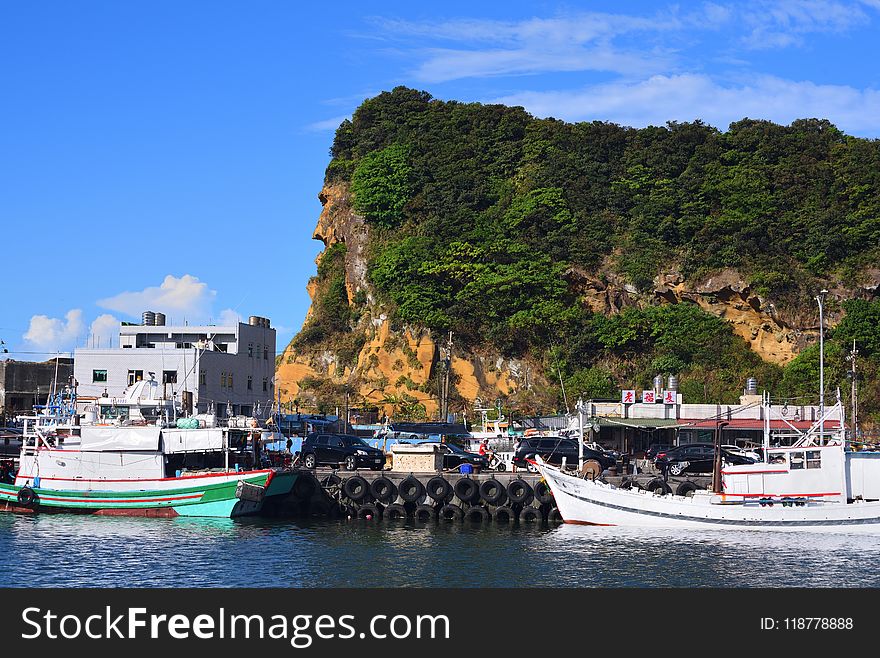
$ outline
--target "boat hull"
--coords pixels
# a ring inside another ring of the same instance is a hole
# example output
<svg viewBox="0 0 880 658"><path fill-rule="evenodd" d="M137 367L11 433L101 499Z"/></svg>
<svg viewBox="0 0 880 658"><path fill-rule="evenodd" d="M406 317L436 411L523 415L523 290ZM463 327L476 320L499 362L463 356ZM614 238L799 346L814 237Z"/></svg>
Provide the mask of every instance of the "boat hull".
<svg viewBox="0 0 880 658"><path fill-rule="evenodd" d="M266 497L287 495L293 487L297 474L289 471L281 472L269 470L215 474L142 481L112 482L90 481L91 489L83 489L84 482L77 482L77 488L31 487L0 483L0 510L25 513L62 512L111 516L164 517L189 516L226 518L258 514ZM257 487L263 494L259 497L239 497L240 482Z"/></svg>
<svg viewBox="0 0 880 658"><path fill-rule="evenodd" d="M771 506L753 501L719 505L718 498L708 493L691 497L668 495L662 496L639 490L620 489L606 483L596 482L569 475L551 466L539 463L538 468L550 487L563 520L568 523L623 526L785 531L868 533L880 534L880 502L845 503L841 502L805 502L802 506L784 505L778 502Z"/></svg>

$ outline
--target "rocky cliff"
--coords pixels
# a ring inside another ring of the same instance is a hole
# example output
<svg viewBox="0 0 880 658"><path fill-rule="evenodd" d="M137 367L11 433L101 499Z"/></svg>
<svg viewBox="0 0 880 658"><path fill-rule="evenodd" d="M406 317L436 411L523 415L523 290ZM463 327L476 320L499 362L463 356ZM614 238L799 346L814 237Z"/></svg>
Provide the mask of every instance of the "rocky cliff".
<svg viewBox="0 0 880 658"><path fill-rule="evenodd" d="M366 257L370 236L369 225L353 210L348 183L326 184L319 196L323 208L312 236L326 246L316 261L317 266L333 245L345 245L344 283L348 304L363 307L350 336L359 347L353 359L340 356L352 343L347 340L341 349L331 341L316 349L291 343L280 358L277 374L284 399L317 406L320 398L342 400L346 390L354 402L375 404L385 412L434 418L438 412L438 378L441 374L446 345L424 327L394 326L377 301L367 277ZM677 270L658 275L653 291L639 291L611 268L600 268L592 273L572 267L567 274L585 306L598 313L615 314L626 308L661 303L692 303L727 322L763 360L784 366L818 338L818 306L777 308L773 300L760 296L736 270L728 269L701 280L689 281ZM542 362L527 358L511 359L491 350L456 349L454 342L451 359L453 412L472 409L476 400L488 405L498 398L537 409L554 403ZM838 282L830 287L826 305L826 327L833 327L841 318L840 300L854 298L873 299L880 288L880 269L870 267L848 285ZM306 286L313 301L321 288L315 277ZM310 307L304 326L308 326L315 315Z"/></svg>
<svg viewBox="0 0 880 658"><path fill-rule="evenodd" d="M299 345L295 338L281 356L277 370L277 380L284 400L297 400L304 406L318 407L321 399L342 401L347 391L351 402L374 404L387 413L435 418L439 410L438 379L443 371L447 345L423 327L395 326L377 302L367 278L366 253L369 241L369 226L353 209L347 183L327 184L318 195L323 207L312 237L323 242L325 249L315 260L318 267L329 249L335 245L345 245L344 270L345 291L350 305L360 307L361 311L349 336L359 348L353 358L340 356L339 340L326 342L318 347ZM527 359L508 358L490 350L479 353L457 348L452 337L450 410L457 412L472 409L476 399L491 405L498 398L534 405L553 402L546 393L547 383L540 365ZM313 303L308 312L304 327L314 321L314 300L321 291L320 282L316 276L306 285Z"/></svg>

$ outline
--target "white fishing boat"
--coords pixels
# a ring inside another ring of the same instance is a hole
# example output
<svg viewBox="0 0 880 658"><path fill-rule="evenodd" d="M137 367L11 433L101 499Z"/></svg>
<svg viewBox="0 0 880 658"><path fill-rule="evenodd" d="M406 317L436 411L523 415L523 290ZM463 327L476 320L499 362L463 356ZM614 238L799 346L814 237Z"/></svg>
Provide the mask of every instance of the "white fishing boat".
<svg viewBox="0 0 880 658"><path fill-rule="evenodd" d="M724 466L717 457L714 490L695 491L692 496L660 495L638 489L625 489L548 465L538 458L535 463L551 489L563 520L568 523L614 526L639 526L751 530L880 533L880 452L852 452L846 439L842 405L839 400L806 431L799 431L791 425L793 441L788 445L770 446L770 405L767 397L764 416L765 422L763 461L756 463ZM827 418L839 418L839 427L827 428ZM595 469L585 468L581 472L595 474Z"/></svg>
<svg viewBox="0 0 880 658"><path fill-rule="evenodd" d="M19 512L71 512L104 515L148 516L209 516L232 517L258 513L268 498L289 494L297 476L295 472L261 467L256 449L263 431L255 421L219 426L214 420L189 417L175 419L173 403L160 395L158 383L153 379L133 383L121 398L98 398L82 417L75 413L75 393L61 394L37 414L25 417L22 444L14 480L0 483L0 510Z"/></svg>

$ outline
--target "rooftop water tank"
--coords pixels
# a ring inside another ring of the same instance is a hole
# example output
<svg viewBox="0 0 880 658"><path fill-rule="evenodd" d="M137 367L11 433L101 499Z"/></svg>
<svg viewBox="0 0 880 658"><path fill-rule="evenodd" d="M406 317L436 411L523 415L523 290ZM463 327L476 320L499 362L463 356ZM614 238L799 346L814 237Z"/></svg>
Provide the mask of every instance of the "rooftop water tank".
<svg viewBox="0 0 880 658"><path fill-rule="evenodd" d="M677 391L678 387L678 378L674 375L670 375L668 378L667 389L673 391Z"/></svg>
<svg viewBox="0 0 880 658"><path fill-rule="evenodd" d="M653 378L653 388L654 392L658 395L662 393L663 385L663 376L659 374Z"/></svg>
<svg viewBox="0 0 880 658"><path fill-rule="evenodd" d="M746 385L745 392L748 395L758 395L758 384L757 379L753 377L749 377L746 381Z"/></svg>

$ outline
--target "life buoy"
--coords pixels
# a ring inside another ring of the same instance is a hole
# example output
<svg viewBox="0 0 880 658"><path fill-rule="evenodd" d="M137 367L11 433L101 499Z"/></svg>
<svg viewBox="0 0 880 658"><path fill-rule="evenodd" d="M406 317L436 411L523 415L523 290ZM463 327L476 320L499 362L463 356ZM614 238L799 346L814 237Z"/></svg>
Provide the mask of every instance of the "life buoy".
<svg viewBox="0 0 880 658"><path fill-rule="evenodd" d="M17 499L19 503L26 507L30 507L36 504L39 499L35 491L30 486L25 486L20 489L17 495Z"/></svg>

